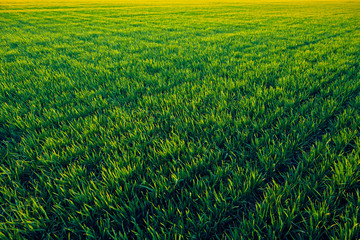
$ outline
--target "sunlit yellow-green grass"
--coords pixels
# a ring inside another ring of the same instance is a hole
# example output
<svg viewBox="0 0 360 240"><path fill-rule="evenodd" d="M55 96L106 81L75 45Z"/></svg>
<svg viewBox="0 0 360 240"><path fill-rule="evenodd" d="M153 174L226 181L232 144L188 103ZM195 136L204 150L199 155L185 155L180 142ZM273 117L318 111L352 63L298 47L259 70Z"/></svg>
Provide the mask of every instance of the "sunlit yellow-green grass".
<svg viewBox="0 0 360 240"><path fill-rule="evenodd" d="M0 5L0 239L309 239L359 239L360 232L360 1L213 1L180 2L152 1L103 2L99 1L35 2L4 0Z"/></svg>

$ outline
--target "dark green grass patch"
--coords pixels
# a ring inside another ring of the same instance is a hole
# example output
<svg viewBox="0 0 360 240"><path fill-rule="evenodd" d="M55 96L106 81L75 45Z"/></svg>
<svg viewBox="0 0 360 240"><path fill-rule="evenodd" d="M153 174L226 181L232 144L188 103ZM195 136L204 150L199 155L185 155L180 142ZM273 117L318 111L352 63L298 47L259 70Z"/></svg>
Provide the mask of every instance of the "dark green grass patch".
<svg viewBox="0 0 360 240"><path fill-rule="evenodd" d="M360 164L360 61L360 5L356 3L325 2L273 3L242 3L184 4L126 4L106 3L50 5L38 4L0 6L0 154L0 238L10 239L358 239L360 235Z"/></svg>

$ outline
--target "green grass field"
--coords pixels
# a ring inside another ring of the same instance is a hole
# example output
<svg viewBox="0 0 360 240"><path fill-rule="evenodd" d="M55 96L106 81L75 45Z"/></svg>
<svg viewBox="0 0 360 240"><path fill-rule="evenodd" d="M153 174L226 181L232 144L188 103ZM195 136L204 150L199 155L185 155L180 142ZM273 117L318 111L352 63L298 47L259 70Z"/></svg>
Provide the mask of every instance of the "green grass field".
<svg viewBox="0 0 360 240"><path fill-rule="evenodd" d="M271 2L232 1L200 2L85 2L31 2L4 0L0 5L0 239L349 239L360 239L360 2L289 1Z"/></svg>

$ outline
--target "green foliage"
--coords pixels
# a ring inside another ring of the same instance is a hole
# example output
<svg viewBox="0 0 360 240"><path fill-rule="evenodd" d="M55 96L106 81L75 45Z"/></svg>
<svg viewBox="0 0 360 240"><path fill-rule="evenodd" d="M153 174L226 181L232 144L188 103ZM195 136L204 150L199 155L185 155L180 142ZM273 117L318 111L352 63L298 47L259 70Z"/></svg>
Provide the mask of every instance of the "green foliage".
<svg viewBox="0 0 360 240"><path fill-rule="evenodd" d="M106 3L52 5L47 7L43 4L0 4L0 182L0 239L356 239L360 238L360 65L360 6L357 2L241 3L219 3L204 5L146 5Z"/></svg>

